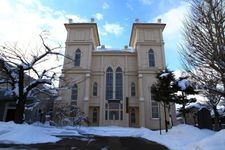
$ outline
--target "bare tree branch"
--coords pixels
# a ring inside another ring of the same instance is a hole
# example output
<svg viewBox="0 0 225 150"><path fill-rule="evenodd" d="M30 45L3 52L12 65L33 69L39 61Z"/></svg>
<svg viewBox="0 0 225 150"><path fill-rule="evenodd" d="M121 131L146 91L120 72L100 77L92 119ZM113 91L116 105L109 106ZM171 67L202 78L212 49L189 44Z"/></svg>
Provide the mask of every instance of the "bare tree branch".
<svg viewBox="0 0 225 150"><path fill-rule="evenodd" d="M2 51L0 51L0 66L1 70L5 73L5 77L0 76L0 84L11 84L11 90L14 94L14 97L17 102L16 104L15 123L23 123L23 115L28 95L35 91L44 91L36 89L43 88L47 88L43 85L52 85L53 80L56 78L56 73L53 71L61 65L57 65L50 67L46 69L41 69L37 67L41 65L40 64L45 62L51 58L49 57L53 55L60 56L64 55L59 52L55 51L62 47L60 46L54 48L50 48L45 42L44 38L40 35L43 47L42 51L37 49L37 52L33 52L30 50L32 54L28 56L24 54L28 52L26 50L25 53L15 45L13 46L9 44L4 45ZM33 78L29 76L31 71L37 78ZM29 75L25 74L29 72Z"/></svg>

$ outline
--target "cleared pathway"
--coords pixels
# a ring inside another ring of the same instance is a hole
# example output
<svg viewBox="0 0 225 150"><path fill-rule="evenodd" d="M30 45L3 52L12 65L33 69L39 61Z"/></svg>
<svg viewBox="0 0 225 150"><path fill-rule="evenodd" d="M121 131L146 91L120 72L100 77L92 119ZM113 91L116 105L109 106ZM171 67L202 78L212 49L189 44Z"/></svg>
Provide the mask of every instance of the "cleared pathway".
<svg viewBox="0 0 225 150"><path fill-rule="evenodd" d="M164 146L157 143L146 140L141 138L125 137L102 137L97 136L93 137L86 138L78 137L72 137L70 138L68 137L56 143L37 144L27 145L16 145L4 144L0 144L0 149L28 149L43 150L93 150L168 150L168 148Z"/></svg>

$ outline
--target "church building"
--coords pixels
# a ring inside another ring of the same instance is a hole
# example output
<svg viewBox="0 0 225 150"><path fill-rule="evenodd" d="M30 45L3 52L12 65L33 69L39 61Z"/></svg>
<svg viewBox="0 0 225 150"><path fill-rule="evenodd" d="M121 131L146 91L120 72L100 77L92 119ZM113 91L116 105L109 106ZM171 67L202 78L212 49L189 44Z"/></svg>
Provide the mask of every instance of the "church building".
<svg viewBox="0 0 225 150"><path fill-rule="evenodd" d="M163 38L163 31L166 25L159 20L157 23L143 23L137 22L133 23L132 29L130 37L129 45L119 50L115 49L108 49L100 44L99 34L97 24L93 22L87 23L74 23L70 21L65 26L67 33L66 45L64 62L62 71L62 75L59 82L60 89L59 94L60 99L56 100L64 104L77 107L88 116L91 126L107 126L112 125L128 127L146 127L152 129L160 129L160 123L163 129L165 127L163 106L152 99L151 92L151 85L156 82L156 74L161 70L165 68L164 43ZM172 109L171 114L175 120L175 106L172 106ZM56 107L60 107L58 103Z"/></svg>

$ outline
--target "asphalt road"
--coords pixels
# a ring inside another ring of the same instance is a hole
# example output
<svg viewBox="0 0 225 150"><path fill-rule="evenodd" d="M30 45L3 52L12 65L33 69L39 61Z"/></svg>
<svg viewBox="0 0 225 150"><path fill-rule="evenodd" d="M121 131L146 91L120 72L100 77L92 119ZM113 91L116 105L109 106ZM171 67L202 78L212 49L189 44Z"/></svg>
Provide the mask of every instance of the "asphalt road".
<svg viewBox="0 0 225 150"><path fill-rule="evenodd" d="M70 137L72 138L67 137L56 143L35 144L29 145L16 145L4 144L0 144L0 149L5 150L13 149L26 150L168 150L168 148L164 146L154 142L139 138L127 137L91 137L87 138L87 137L82 138L80 137Z"/></svg>

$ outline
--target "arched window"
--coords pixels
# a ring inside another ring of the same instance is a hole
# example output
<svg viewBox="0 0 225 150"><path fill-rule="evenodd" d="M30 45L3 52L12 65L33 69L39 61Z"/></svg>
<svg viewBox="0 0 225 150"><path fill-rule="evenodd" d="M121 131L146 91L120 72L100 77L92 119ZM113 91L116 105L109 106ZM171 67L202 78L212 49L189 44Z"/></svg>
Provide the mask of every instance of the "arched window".
<svg viewBox="0 0 225 150"><path fill-rule="evenodd" d="M97 96L97 94L98 86L96 82L93 84L93 96Z"/></svg>
<svg viewBox="0 0 225 150"><path fill-rule="evenodd" d="M136 94L135 83L131 83L131 96L136 96Z"/></svg>
<svg viewBox="0 0 225 150"><path fill-rule="evenodd" d="M122 70L119 66L116 70L116 84L115 82L116 90L115 88L116 92L115 98L117 99L120 99L121 100L123 96L123 81Z"/></svg>
<svg viewBox="0 0 225 150"><path fill-rule="evenodd" d="M149 62L149 67L154 67L155 65L155 59L154 52L151 48L148 52Z"/></svg>
<svg viewBox="0 0 225 150"><path fill-rule="evenodd" d="M106 72L106 100L113 99L113 71L111 67L109 67Z"/></svg>
<svg viewBox="0 0 225 150"><path fill-rule="evenodd" d="M71 104L77 105L78 92L78 88L77 84L74 84L71 90Z"/></svg>
<svg viewBox="0 0 225 150"><path fill-rule="evenodd" d="M80 66L80 63L81 53L80 49L77 49L75 53L74 64L74 66Z"/></svg>

